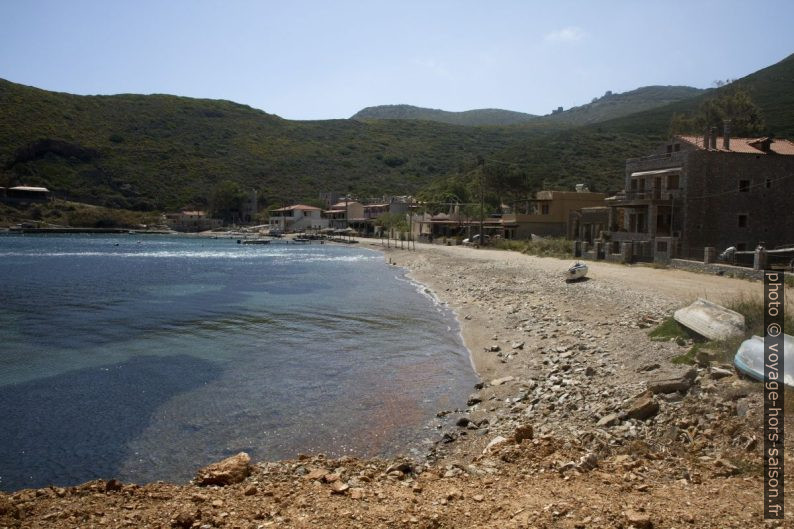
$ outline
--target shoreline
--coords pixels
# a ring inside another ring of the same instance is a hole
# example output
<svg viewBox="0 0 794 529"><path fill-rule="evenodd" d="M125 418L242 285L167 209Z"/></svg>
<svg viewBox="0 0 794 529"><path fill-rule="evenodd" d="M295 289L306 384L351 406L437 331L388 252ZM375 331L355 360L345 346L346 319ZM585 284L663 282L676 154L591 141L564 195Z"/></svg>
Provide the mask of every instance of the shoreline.
<svg viewBox="0 0 794 529"><path fill-rule="evenodd" d="M444 425L426 460L331 458L309 455L290 460L251 464L240 482L209 488L193 484L126 485L107 480L66 488L0 494L0 526L22 527L21 515L31 527L83 526L106 517L106 526L123 527L122 520L131 519L136 526L207 527L311 527L319 525L346 527L559 527L563 528L668 527L743 528L759 523L762 510L759 433L761 400L755 384L742 380L722 365L676 366L670 360L688 349L689 344L650 341L646 332L676 308L702 294L715 301L760 294L760 283L679 271L593 263L589 281L567 285L558 276L566 261L495 250L417 244L417 252L385 247L376 239L360 246L380 251L414 282L424 286L453 312L480 381L462 409L443 411Z"/></svg>

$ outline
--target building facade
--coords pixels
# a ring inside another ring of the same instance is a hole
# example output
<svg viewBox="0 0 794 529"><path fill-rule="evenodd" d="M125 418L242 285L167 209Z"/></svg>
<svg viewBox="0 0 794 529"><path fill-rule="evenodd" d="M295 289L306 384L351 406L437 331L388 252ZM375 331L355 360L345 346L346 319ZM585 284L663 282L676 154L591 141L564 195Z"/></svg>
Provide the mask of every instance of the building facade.
<svg viewBox="0 0 794 529"><path fill-rule="evenodd" d="M768 138L733 138L724 135L719 138L714 129L702 137L678 136L651 156L626 160L625 189L606 201L609 208L609 228L604 235L607 254L623 252L622 243L630 243L631 253L636 259L665 261L675 257L702 259L705 247L715 247L720 251L732 246L740 251L752 250L760 244L769 249L794 244L794 210L790 201L794 195L794 145L791 141Z"/></svg>
<svg viewBox="0 0 794 529"><path fill-rule="evenodd" d="M269 220L269 229L285 232L292 232L303 231L309 229L320 229L327 228L329 224L327 219L323 217L321 208L300 204L272 210L270 213Z"/></svg>
<svg viewBox="0 0 794 529"><path fill-rule="evenodd" d="M170 229L181 232L199 232L206 231L218 228L222 226L222 220L208 217L204 211L180 211L182 212L166 214L166 222Z"/></svg>

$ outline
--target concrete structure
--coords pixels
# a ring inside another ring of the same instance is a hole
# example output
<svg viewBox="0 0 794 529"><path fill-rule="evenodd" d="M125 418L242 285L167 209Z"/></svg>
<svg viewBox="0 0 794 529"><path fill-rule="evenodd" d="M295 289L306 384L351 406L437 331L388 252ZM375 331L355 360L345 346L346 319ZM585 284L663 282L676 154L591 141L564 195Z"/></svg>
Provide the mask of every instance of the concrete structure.
<svg viewBox="0 0 794 529"><path fill-rule="evenodd" d="M222 226L222 219L209 218L204 211L182 211L177 213L165 214L167 224L172 230L182 232L200 232L214 229Z"/></svg>
<svg viewBox="0 0 794 529"><path fill-rule="evenodd" d="M510 239L529 239L532 234L542 236L565 237L572 232L572 228L569 224L571 216L571 212L582 208L604 206L605 194L592 192L581 186L579 191L540 191L536 193L535 199L527 202L524 208L524 213L517 213L521 208L517 207L514 213L503 215L502 219L505 230L504 237Z"/></svg>
<svg viewBox="0 0 794 529"><path fill-rule="evenodd" d="M329 227L329 223L327 219L322 216L322 209L317 207L299 204L270 211L269 224L270 229L285 232L292 232L303 231L309 229L321 229Z"/></svg>
<svg viewBox="0 0 794 529"><path fill-rule="evenodd" d="M357 201L353 200L339 202L331 205L329 209L322 212L325 219L327 219L328 227L336 229L346 229L354 219L364 219L364 205Z"/></svg>
<svg viewBox="0 0 794 529"><path fill-rule="evenodd" d="M241 206L240 217L241 223L248 224L257 221L258 203L257 191L253 188L247 195Z"/></svg>
<svg viewBox="0 0 794 529"><path fill-rule="evenodd" d="M610 209L609 226L604 235L607 242L607 254L620 253L622 243L631 243L634 259L666 261L677 257L703 259L705 247L715 247L718 252L733 245L740 251L751 251L760 244L770 248L794 244L794 209L791 204L794 192L794 145L791 141L766 138L744 138L718 137L714 128L705 137L677 136L654 155L626 160L625 190L606 200Z"/></svg>
<svg viewBox="0 0 794 529"><path fill-rule="evenodd" d="M584 208L604 205L605 194L591 192L582 186L577 186L578 191L539 191L534 199L507 209L507 213L491 215L483 219L482 225L484 233L492 237L501 237L507 239L530 239L533 235L557 237L565 237L574 230L569 224L572 217L572 212ZM424 240L470 237L480 232L480 217L462 214L457 207L452 207L449 212L418 218L414 233L418 237Z"/></svg>
<svg viewBox="0 0 794 529"><path fill-rule="evenodd" d="M584 241L592 244L597 240L601 238L603 232L609 228L609 208L605 206L599 206L597 207L586 207L578 210L574 210L569 213L568 230L568 238L572 240Z"/></svg>

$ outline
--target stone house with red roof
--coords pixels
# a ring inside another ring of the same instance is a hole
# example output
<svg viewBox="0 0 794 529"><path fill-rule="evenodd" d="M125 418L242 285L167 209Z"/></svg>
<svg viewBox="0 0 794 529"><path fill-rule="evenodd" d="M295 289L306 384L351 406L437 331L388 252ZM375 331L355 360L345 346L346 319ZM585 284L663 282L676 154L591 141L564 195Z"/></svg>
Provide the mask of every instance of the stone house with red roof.
<svg viewBox="0 0 794 529"><path fill-rule="evenodd" d="M769 137L755 138L731 138L729 134L718 136L715 128L703 136L677 136L653 155L626 160L625 189L605 201L609 209L608 229L604 231L605 244L599 253L606 258L625 252L623 243L630 243L629 250L633 259L666 261L675 257L703 259L705 247L715 247L719 252L733 245L738 250L754 250L759 243L768 249L794 244L794 142Z"/></svg>

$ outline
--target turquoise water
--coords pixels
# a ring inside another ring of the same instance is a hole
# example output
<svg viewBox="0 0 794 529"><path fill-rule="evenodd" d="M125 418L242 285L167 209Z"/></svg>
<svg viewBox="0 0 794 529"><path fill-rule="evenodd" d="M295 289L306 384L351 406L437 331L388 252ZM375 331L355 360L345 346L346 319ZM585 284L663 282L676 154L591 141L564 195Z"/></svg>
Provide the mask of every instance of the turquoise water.
<svg viewBox="0 0 794 529"><path fill-rule="evenodd" d="M0 489L72 484L101 477L140 482L156 480L186 481L197 467L243 450L258 460L292 457L301 452L367 456L403 453L435 438L428 426L438 409L460 406L475 380L454 316L372 250L328 245L243 246L232 240L158 236L0 236L0 449Z"/></svg>

